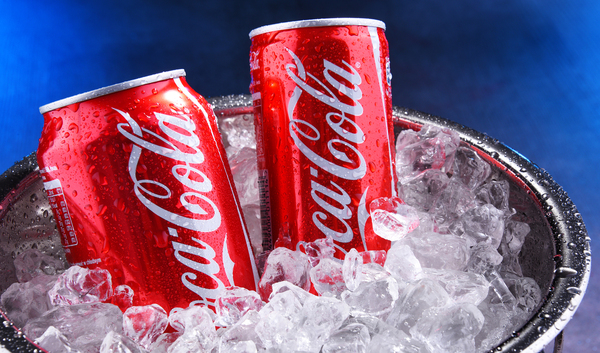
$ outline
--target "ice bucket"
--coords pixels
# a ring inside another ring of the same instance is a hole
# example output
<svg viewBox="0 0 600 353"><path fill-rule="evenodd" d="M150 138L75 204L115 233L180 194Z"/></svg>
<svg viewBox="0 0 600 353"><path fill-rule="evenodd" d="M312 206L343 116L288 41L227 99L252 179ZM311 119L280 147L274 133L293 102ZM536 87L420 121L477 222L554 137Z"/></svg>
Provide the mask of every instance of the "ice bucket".
<svg viewBox="0 0 600 353"><path fill-rule="evenodd" d="M517 212L523 212L532 230L527 237L519 258L524 275L535 279L542 291L543 301L527 323L502 342L498 342L494 352L540 352L556 337L554 352L561 351L560 339L562 331L574 314L584 295L589 278L591 266L590 239L577 209L566 193L545 170L531 162L525 157L493 138L448 120L409 109L394 107L395 133L408 128L417 129L425 123L452 129L460 135L462 143L469 146L507 177L511 184L510 203L518 206ZM13 283L17 281L13 262L14 257L24 250L35 248L45 253L64 258L60 241L38 171L35 156L33 152L0 176L0 265L3 275L0 279L0 291L4 291ZM43 352L15 327L2 311L3 323L0 327L0 346L11 352ZM252 101L249 95L235 95L209 99L219 119L240 115L252 115Z"/></svg>

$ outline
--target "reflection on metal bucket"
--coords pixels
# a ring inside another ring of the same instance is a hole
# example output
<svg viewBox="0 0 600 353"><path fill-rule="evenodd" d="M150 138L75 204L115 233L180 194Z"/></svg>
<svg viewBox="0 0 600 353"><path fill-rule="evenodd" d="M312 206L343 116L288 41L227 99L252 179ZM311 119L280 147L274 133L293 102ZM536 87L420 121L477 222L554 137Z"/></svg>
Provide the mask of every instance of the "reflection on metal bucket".
<svg viewBox="0 0 600 353"><path fill-rule="evenodd" d="M503 342L499 342L494 352L539 352L555 338L555 352L562 351L562 331L574 314L584 295L589 278L591 265L590 240L580 215L566 193L545 171L499 141L468 128L441 118L408 109L394 108L395 129L419 128L422 124L430 124L451 129L459 133L463 143L468 144L511 182L510 205L526 216L532 231L527 237L519 258L525 276L534 278L541 289L544 300L526 324ZM0 280L0 290L4 291L17 280L13 263L14 257L25 250L33 248L62 259L64 255L35 161L35 155L31 154L0 176L0 265L4 275ZM222 118L252 113L252 101L249 95L216 97L208 102L212 104L218 118ZM34 352L44 351L25 338L3 313L4 319L0 329L0 345L12 352Z"/></svg>

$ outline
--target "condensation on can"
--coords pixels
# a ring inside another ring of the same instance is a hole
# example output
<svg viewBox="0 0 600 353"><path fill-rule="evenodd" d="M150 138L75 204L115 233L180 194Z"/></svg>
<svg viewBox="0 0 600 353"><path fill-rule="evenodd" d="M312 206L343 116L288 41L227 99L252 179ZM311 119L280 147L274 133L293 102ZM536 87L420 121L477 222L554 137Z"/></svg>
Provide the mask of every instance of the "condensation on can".
<svg viewBox="0 0 600 353"><path fill-rule="evenodd" d="M184 70L175 70L103 88L61 100L39 108L45 120L37 155L41 175L50 201L67 259L73 265L104 268L110 271L115 285L127 284L135 291L134 304L141 305L156 303L168 311L194 304L204 304L213 308L215 299L225 287L236 286L255 289L259 277L243 216L213 111L205 99L190 88L185 79Z"/></svg>
<svg viewBox="0 0 600 353"><path fill-rule="evenodd" d="M389 51L384 32L385 26L380 20L341 18L289 22L261 27L250 32L252 43L250 51L251 86L256 125L258 164L260 182L262 214L268 217L263 219L263 248L282 246L299 249L306 243L325 237L331 237L339 251L335 255L340 258L353 247L360 251L388 249L390 243L374 234L369 215L369 203L376 198L395 196L396 181L395 177Z"/></svg>

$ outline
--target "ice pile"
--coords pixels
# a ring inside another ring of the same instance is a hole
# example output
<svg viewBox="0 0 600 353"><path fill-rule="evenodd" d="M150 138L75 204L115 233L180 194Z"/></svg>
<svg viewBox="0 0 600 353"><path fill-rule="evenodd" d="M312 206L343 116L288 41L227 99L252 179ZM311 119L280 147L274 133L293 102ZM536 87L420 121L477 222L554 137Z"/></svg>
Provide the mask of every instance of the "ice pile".
<svg viewBox="0 0 600 353"><path fill-rule="evenodd" d="M348 252L343 263L335 260L327 250L327 240L304 249L308 257L311 285L320 295L340 300L350 308L349 321L339 328L343 343L356 342L357 351L392 351L408 347L415 352L459 352L484 351L496 345L527 321L541 301L541 290L533 279L524 277L518 259L529 225L514 219L515 211L509 205L509 182L468 146L461 143L458 134L451 130L425 125L420 131L406 130L401 132L396 141L396 162L399 198L374 200L369 207L374 230L380 236L393 242L392 248L385 254ZM277 248L268 260L297 258L297 260L266 267L259 291L265 301L271 293L268 289L284 278L300 288L307 289L306 272L290 273L289 269L305 269L307 265L301 253ZM245 134L226 128L224 132L233 147L248 139L235 139ZM362 339L360 345L349 336L375 338L373 343ZM242 195L250 194L243 188L253 186L237 184ZM335 351L330 344L324 344L323 352ZM353 351L346 348L340 348L336 351ZM361 319L364 327L356 326ZM258 206L258 196L252 204ZM253 160L248 159L249 165L255 165ZM292 332L301 332L297 326Z"/></svg>
<svg viewBox="0 0 600 353"><path fill-rule="evenodd" d="M263 252L260 218L260 202L259 198L256 144L253 115L239 115L241 116L230 117L219 120L219 128L227 145L226 151L240 201L255 253L259 254Z"/></svg>
<svg viewBox="0 0 600 353"><path fill-rule="evenodd" d="M334 245L332 239L321 239L305 245L303 253L282 247L265 254L266 262L257 293L236 287L228 288L215 303L215 312L198 305L169 315L157 305L132 307L133 290L125 285L112 289L109 272L72 267L58 276L62 269L37 271L50 262L36 263L21 272L31 273L29 282L13 284L2 296L2 304L11 319L50 352L131 352L135 353L224 352L244 353L257 352L357 352L480 352L488 350L508 336L529 318L541 301L540 289L534 280L523 276L518 256L529 229L528 225L513 219L514 212L509 205L509 184L469 147L462 145L456 132L425 125L419 132L407 130L398 135L397 148L398 197L374 200L369 207L375 233L393 242L389 251L349 251L343 260L334 259ZM221 128L229 143L227 150L236 184L257 252L261 253L255 143L251 118L243 116L221 120Z"/></svg>

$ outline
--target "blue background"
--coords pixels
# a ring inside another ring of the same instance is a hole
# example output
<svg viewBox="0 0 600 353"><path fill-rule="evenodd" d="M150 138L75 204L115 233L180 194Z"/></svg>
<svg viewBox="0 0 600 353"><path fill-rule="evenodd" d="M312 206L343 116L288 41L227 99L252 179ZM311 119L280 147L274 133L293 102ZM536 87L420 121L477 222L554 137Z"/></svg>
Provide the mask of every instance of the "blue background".
<svg viewBox="0 0 600 353"><path fill-rule="evenodd" d="M367 17L386 21L393 78L393 104L445 117L495 137L548 171L567 192L581 212L591 237L593 254L599 251L600 221L597 208L599 204L600 129L600 2L593 0L559 1L555 0L359 1L236 1L134 0L70 1L0 0L0 172L36 149L43 123L37 107L72 95L163 71L182 68L186 70L189 85L206 97L247 92L250 79L248 65L249 31L258 26L292 20L326 17ZM592 352L600 349L600 278L593 270L585 300L565 330L565 352Z"/></svg>

